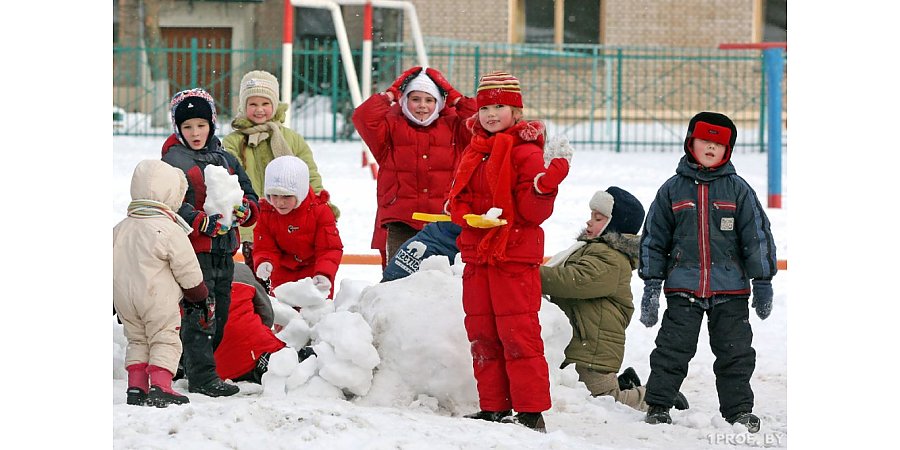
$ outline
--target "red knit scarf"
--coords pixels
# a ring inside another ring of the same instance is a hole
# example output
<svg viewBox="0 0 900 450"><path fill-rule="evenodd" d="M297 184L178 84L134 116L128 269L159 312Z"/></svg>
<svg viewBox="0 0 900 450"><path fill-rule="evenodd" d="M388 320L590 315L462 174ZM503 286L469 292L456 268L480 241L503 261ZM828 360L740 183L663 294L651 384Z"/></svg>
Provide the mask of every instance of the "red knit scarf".
<svg viewBox="0 0 900 450"><path fill-rule="evenodd" d="M487 256L488 264L496 264L506 259L506 246L511 227L514 226L516 214L513 198L514 176L511 159L511 150L515 140L513 136L503 133L499 133L489 137L475 134L462 157L456 173L456 177L449 195L452 201L468 184L475 170L485 157L489 155L485 167L487 181L490 188L494 207L503 209L500 218L508 220L506 225L491 228L480 242L477 249L478 254Z"/></svg>

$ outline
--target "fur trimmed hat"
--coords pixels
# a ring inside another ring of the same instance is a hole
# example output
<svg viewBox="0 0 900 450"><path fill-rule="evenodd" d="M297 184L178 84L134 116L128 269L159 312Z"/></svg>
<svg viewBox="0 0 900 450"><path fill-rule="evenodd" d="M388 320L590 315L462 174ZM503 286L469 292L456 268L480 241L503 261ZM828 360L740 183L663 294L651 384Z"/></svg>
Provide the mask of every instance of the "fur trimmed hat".
<svg viewBox="0 0 900 450"><path fill-rule="evenodd" d="M256 70L247 73L242 78L240 83L239 108L240 112L246 112L246 106L248 98L255 96L265 97L270 101L275 109L279 103L279 94L280 90L279 83L276 77L270 73L262 70Z"/></svg>
<svg viewBox="0 0 900 450"><path fill-rule="evenodd" d="M478 108L489 105L500 104L522 108L523 104L519 80L512 75L506 72L496 71L484 75L480 78L476 96Z"/></svg>
<svg viewBox="0 0 900 450"><path fill-rule="evenodd" d="M268 196L273 195L291 195L296 196L298 200L295 208L301 204L305 199L310 189L309 180L309 169L305 162L293 155L287 155L275 158L266 166L265 173L264 195Z"/></svg>
<svg viewBox="0 0 900 450"><path fill-rule="evenodd" d="M690 120L685 140L684 147L685 152L696 164L697 160L690 149L694 138L698 138L724 145L726 148L721 163L709 168L719 167L727 163L730 159L736 140L737 134L737 130L735 125L730 118L722 114L713 112L700 112Z"/></svg>
<svg viewBox="0 0 900 450"><path fill-rule="evenodd" d="M182 144L190 148L190 146L181 133L180 127L185 121L195 118L201 118L207 120L210 126L210 131L206 143L204 147L208 145L216 130L216 110L214 101L212 97L208 92L201 88L194 88L181 91L175 94L170 102L170 116L174 132Z"/></svg>
<svg viewBox="0 0 900 450"><path fill-rule="evenodd" d="M639 234L645 215L645 211L640 201L629 192L615 186L611 186L605 191L598 191L594 194L589 203L591 210L598 212L609 218L607 225L603 232L615 232L625 234Z"/></svg>
<svg viewBox="0 0 900 450"><path fill-rule="evenodd" d="M437 86L431 78L423 70L419 75L414 78L408 83L401 96L400 103L402 111L407 118L414 123L421 126L428 126L436 120L444 106L444 97L440 92ZM420 91L432 96L436 99L436 106L432 114L424 120L420 120L409 110L407 98L412 91Z"/></svg>

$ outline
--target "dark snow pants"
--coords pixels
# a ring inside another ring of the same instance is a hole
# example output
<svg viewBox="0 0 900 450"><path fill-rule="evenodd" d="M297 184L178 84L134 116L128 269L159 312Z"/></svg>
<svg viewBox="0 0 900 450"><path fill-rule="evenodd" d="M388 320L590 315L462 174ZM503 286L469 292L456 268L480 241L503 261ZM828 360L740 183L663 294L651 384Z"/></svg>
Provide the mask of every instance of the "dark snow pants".
<svg viewBox="0 0 900 450"><path fill-rule="evenodd" d="M475 378L481 409L487 411L501 411L514 409L518 412L543 412L551 407L548 366L546 360L538 315L541 305L541 285L538 264L504 263L498 266L469 263L464 267L462 300L465 314L465 325L470 343Z"/></svg>
<svg viewBox="0 0 900 450"><path fill-rule="evenodd" d="M684 379L687 374L689 362L695 354L704 313L708 314L708 330L710 346L715 358L713 368L716 378L716 387L722 416L727 419L741 412L752 412L754 397L750 384L750 379L755 368L755 351L752 347L752 331L749 322L749 311L747 299L735 298L713 306L708 310L680 296L667 297L667 305L655 343L656 347L650 354L651 373L647 382L645 402L649 405L671 407Z"/></svg>
<svg viewBox="0 0 900 450"><path fill-rule="evenodd" d="M211 317L205 303L189 304L182 300L183 310L181 329L181 336L183 347L183 363L186 377L191 385L203 386L219 378L215 369L214 351L221 341L231 302L231 286L234 269L234 262L232 256L206 253L198 253L197 256L210 296L214 301L214 313Z"/></svg>

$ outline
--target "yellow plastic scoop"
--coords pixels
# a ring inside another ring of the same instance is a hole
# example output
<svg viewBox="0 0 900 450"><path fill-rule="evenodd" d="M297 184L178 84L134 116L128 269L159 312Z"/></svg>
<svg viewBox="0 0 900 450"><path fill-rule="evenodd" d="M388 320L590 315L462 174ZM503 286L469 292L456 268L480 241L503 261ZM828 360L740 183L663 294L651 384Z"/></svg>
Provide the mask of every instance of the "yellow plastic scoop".
<svg viewBox="0 0 900 450"><path fill-rule="evenodd" d="M413 219L428 222L432 222L451 221L451 216L444 214L434 214L415 212L412 216Z"/></svg>

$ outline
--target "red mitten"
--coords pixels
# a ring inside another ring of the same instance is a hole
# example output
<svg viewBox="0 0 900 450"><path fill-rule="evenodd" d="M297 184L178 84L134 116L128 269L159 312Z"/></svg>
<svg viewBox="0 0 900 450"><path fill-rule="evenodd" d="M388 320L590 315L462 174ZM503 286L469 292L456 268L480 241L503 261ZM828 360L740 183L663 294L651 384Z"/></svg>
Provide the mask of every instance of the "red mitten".
<svg viewBox="0 0 900 450"><path fill-rule="evenodd" d="M435 83L438 88L446 97L446 105L453 106L462 95L446 79L440 71L432 68L427 68L426 71L427 76Z"/></svg>
<svg viewBox="0 0 900 450"><path fill-rule="evenodd" d="M400 75L386 91L387 92L392 94L395 101L399 101L402 94L409 82L421 73L423 67L419 66L414 66Z"/></svg>
<svg viewBox="0 0 900 450"><path fill-rule="evenodd" d="M547 194L557 189L560 183L564 180L568 173L569 169L569 162L564 158L555 158L550 163L546 171L538 174L535 178L534 184L537 192L540 194Z"/></svg>

